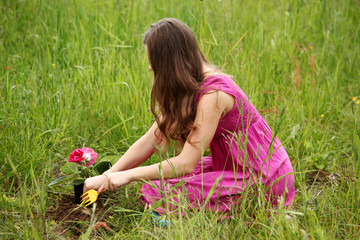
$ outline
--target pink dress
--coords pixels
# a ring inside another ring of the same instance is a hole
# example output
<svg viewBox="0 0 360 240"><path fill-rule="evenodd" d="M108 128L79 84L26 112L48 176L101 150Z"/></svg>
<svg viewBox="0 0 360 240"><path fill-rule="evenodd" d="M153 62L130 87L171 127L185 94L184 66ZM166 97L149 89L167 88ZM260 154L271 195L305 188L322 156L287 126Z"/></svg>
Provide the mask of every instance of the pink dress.
<svg viewBox="0 0 360 240"><path fill-rule="evenodd" d="M210 144L211 155L202 158L193 172L187 176L165 180L156 180L149 183L145 183L141 190L141 197L144 202L151 205L155 211L162 213L175 210L179 205L183 206L182 199L188 204L188 208L199 207L205 207L224 212L229 211L241 196L243 190L259 182L265 187L271 186L265 195L270 203L277 206L279 197L284 197L284 206L289 206L293 201L295 194L293 169L286 151L277 138L273 139L273 132L240 88L228 77L219 75L209 77L202 83L201 90L197 95L195 101L196 105L205 93L212 90L220 90L233 96L235 100L234 108L221 118L214 136ZM285 174L289 174L274 183L274 181Z"/></svg>

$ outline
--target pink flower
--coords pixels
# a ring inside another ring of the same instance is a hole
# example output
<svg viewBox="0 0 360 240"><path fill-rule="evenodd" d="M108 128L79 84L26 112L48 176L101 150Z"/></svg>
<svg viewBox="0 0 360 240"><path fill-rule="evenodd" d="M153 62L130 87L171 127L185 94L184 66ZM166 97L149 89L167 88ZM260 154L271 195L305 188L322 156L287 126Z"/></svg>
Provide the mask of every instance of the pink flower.
<svg viewBox="0 0 360 240"><path fill-rule="evenodd" d="M81 163L84 161L86 161L86 166L89 166L96 162L97 157L97 153L92 150L92 149L84 147L85 148L79 149L77 149L72 152L69 157L69 162L76 162L80 165L84 165Z"/></svg>
<svg viewBox="0 0 360 240"><path fill-rule="evenodd" d="M97 159L97 153L93 150L89 148L85 148L85 147L80 150L83 150L83 157L84 157L86 162L87 162L86 166L89 166L95 163Z"/></svg>

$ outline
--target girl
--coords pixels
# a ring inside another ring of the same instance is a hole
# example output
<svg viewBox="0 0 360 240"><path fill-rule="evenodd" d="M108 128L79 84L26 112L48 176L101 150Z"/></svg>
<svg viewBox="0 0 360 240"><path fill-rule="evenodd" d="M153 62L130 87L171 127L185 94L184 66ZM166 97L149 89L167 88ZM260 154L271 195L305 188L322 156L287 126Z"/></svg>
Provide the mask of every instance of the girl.
<svg viewBox="0 0 360 240"><path fill-rule="evenodd" d="M293 171L288 155L265 121L247 98L243 91L234 83L231 77L221 72L216 66L209 64L201 52L194 35L188 26L176 19L167 18L153 24L145 34L143 43L150 62L149 68L154 74L154 81L151 96L151 110L156 120L148 132L132 145L113 167L101 175L86 179L84 187L84 192L90 189L114 191L133 181L152 181L141 188L142 198L146 204L154 206L156 212L162 213L174 209L178 201L178 193L186 198L191 207L202 207L206 198L211 197L205 208L224 212L229 211L239 198L243 190L255 184L262 184L265 188L269 187L266 196L271 204L277 205L282 195L285 206L289 206L293 200L295 195ZM164 152L169 145L170 138L181 145L181 151L177 156L149 166L137 167L151 156L159 145ZM173 204L162 205L156 203L169 196ZM202 152L209 147L212 155L202 158ZM213 185L215 190L212 195L208 196Z"/></svg>

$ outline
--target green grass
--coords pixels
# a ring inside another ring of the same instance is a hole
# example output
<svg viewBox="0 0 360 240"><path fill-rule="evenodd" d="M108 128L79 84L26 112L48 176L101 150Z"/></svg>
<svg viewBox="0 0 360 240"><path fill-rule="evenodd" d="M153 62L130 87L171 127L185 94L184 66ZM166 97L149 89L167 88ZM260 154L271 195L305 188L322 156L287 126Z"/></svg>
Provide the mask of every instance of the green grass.
<svg viewBox="0 0 360 240"><path fill-rule="evenodd" d="M356 239L360 237L360 185L359 178L360 162L360 105L351 99L360 96L360 30L360 4L357 0L301 1L217 1L213 0L193 1L114 1L75 0L45 1L26 0L22 1L0 0L0 137L0 212L0 238L38 239L45 238L62 238L53 229L55 224L46 218L48 210L54 203L47 186L53 179L72 150L84 146L93 148L101 156L121 154L150 127L154 119L149 111L152 74L147 69L147 57L141 42L143 34L152 23L163 17L178 17L192 28L204 53L210 61L232 75L273 129L278 125L280 111L286 106L286 112L278 133L279 138L287 150L296 172L296 195L291 211L298 214L290 214L282 209L269 212L251 196L240 204L242 210L229 219L221 221L216 214L201 211L197 214L186 212L184 217L173 216L174 227L170 229L156 228L148 221L149 217L139 203L139 184L133 184L115 193L107 194L110 199L108 224L113 230L90 236L106 239L137 239L142 238L165 239L224 239L302 239L303 231L312 239ZM92 222L83 222L84 234ZM70 188L57 188L65 193L70 194ZM293 216L292 222L286 218L286 214ZM148 163L158 161L155 155ZM125 197L125 189L130 197Z"/></svg>

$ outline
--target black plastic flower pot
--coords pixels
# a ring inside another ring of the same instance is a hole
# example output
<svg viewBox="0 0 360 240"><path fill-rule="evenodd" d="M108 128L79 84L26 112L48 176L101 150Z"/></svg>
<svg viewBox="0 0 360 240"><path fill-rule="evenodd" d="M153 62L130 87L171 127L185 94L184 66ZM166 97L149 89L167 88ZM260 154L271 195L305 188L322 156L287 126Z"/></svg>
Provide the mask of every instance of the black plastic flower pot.
<svg viewBox="0 0 360 240"><path fill-rule="evenodd" d="M80 183L82 184L74 185L73 184L74 188L74 201L76 204L80 204L81 202L81 196L83 193L83 191L84 183Z"/></svg>

